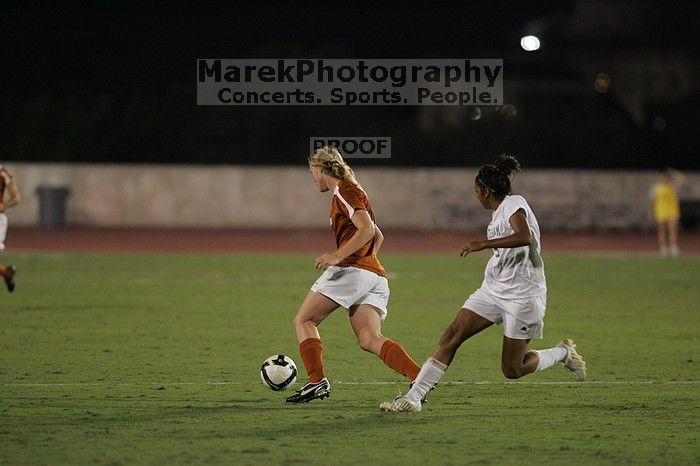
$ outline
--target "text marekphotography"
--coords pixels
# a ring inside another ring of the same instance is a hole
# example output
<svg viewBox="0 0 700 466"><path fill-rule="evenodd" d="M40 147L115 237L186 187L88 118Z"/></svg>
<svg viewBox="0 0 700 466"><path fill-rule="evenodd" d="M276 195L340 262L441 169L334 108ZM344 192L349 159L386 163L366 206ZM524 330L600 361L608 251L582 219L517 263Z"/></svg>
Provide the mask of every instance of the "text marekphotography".
<svg viewBox="0 0 700 466"><path fill-rule="evenodd" d="M497 59L311 59L200 59L196 61L197 83L197 105L387 105L391 106L410 105L503 105L503 59Z"/></svg>
<svg viewBox="0 0 700 466"><path fill-rule="evenodd" d="M336 147L344 158L363 158L367 159L372 158L391 158L391 137L379 137L337 136L312 136L309 141L310 153L323 146L332 146Z"/></svg>

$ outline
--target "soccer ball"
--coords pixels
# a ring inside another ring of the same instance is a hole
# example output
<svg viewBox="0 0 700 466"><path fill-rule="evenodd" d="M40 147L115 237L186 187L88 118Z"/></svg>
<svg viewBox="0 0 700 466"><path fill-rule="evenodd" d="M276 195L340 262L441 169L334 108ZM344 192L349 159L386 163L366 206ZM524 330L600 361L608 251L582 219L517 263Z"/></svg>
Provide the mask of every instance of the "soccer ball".
<svg viewBox="0 0 700 466"><path fill-rule="evenodd" d="M262 381L271 389L275 391L280 391L286 389L295 383L297 374L297 369L293 360L287 356L279 354L271 356L264 361L261 367L260 373Z"/></svg>

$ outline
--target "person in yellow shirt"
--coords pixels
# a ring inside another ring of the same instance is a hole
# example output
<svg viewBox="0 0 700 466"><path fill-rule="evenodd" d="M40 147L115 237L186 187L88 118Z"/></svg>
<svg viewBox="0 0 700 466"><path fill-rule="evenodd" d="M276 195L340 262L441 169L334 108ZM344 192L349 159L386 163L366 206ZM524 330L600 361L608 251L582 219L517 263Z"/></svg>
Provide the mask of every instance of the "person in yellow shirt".
<svg viewBox="0 0 700 466"><path fill-rule="evenodd" d="M659 176L658 180L652 187L649 194L651 211L658 228L658 237L659 247L661 255L665 256L669 255L676 256L680 254L678 243L678 233L680 213L680 206L678 190L685 181L685 176L677 170L670 168L666 168Z"/></svg>

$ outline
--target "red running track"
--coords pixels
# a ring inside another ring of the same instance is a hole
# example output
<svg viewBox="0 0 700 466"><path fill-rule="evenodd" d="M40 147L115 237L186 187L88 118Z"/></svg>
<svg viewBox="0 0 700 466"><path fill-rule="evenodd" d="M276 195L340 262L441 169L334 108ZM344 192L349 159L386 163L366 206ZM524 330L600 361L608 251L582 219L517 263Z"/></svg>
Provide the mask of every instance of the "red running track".
<svg viewBox="0 0 700 466"><path fill-rule="evenodd" d="M289 252L300 251L318 253L331 250L334 246L331 230L213 229L162 228L94 228L74 227L54 228L14 227L10 226L6 243L7 251L97 251L150 252ZM625 233L614 232L604 233L546 233L542 235L543 251L607 251L656 253L656 236L654 232ZM386 230L383 252L458 252L463 242L483 238L483 233L446 231L434 232L399 230ZM683 254L700 254L700 231L681 232L680 247Z"/></svg>

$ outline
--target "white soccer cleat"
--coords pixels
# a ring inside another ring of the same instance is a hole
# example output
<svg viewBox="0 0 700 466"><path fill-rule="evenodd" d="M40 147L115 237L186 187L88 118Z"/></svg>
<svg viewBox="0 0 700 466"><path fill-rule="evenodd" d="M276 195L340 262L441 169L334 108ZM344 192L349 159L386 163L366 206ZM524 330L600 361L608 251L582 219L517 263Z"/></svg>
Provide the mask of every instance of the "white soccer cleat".
<svg viewBox="0 0 700 466"><path fill-rule="evenodd" d="M582 381L585 380L587 373L587 364L578 353L576 350L576 346L573 340L566 338L560 342L558 346L566 348L567 352L567 356L563 362L566 368L575 373L578 381Z"/></svg>
<svg viewBox="0 0 700 466"><path fill-rule="evenodd" d="M383 402L380 405L380 411L387 412L421 412L421 402L415 403L404 396L400 395L391 401Z"/></svg>

